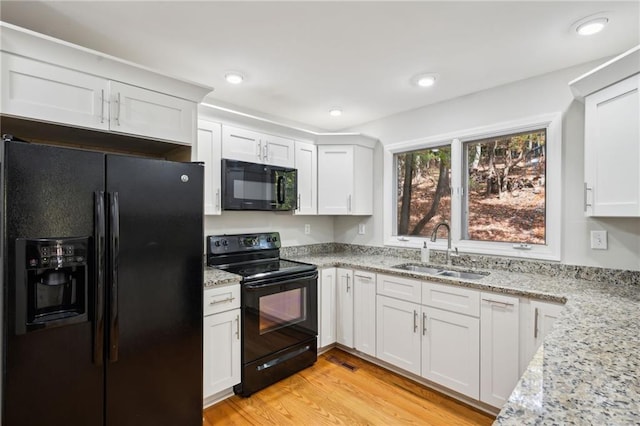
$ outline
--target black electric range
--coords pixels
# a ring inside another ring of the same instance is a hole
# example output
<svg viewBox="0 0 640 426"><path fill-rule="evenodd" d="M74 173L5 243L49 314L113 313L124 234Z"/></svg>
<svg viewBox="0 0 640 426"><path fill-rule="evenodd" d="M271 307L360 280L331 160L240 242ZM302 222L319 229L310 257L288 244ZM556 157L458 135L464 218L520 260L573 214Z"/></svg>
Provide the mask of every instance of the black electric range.
<svg viewBox="0 0 640 426"><path fill-rule="evenodd" d="M317 360L318 303L317 294L317 269L315 265L283 259L279 257L280 237L278 232L266 233L207 236L207 265L243 276L241 282L242 354L242 382L233 388L236 393L247 396L312 364Z"/></svg>

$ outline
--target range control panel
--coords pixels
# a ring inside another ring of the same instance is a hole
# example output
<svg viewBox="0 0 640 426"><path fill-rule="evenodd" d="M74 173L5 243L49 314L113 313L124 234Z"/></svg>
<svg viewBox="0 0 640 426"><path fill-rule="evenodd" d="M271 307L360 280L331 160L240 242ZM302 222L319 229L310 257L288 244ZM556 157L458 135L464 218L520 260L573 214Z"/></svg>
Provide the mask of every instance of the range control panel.
<svg viewBox="0 0 640 426"><path fill-rule="evenodd" d="M25 250L25 269L52 268L59 268L72 266L85 265L87 261L89 238L85 237L86 238L32 239L21 240Z"/></svg>
<svg viewBox="0 0 640 426"><path fill-rule="evenodd" d="M253 251L279 249L281 245L280 240L280 236L278 232L271 233L245 234L213 236L207 236L207 255L213 254L216 255L231 253L241 253Z"/></svg>

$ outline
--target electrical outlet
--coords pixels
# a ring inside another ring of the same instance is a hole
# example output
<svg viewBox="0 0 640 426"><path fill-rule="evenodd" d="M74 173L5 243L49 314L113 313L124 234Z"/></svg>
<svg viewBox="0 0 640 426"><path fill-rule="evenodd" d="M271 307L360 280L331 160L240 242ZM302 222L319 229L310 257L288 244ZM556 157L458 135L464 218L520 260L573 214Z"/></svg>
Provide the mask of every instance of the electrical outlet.
<svg viewBox="0 0 640 426"><path fill-rule="evenodd" d="M603 250L607 250L607 231L602 230L598 231L591 231L591 249Z"/></svg>
<svg viewBox="0 0 640 426"><path fill-rule="evenodd" d="M311 232L311 228L310 224L305 224L304 227L304 231L305 235L309 235Z"/></svg>
<svg viewBox="0 0 640 426"><path fill-rule="evenodd" d="M366 228L364 223L360 223L358 227L358 234L363 235L366 233Z"/></svg>

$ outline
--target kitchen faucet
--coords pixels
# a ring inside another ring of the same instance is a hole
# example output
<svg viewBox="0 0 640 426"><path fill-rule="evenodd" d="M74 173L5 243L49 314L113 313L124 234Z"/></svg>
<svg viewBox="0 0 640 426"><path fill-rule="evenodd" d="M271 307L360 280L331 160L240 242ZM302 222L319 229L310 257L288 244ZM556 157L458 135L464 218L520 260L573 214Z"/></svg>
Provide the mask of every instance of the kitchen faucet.
<svg viewBox="0 0 640 426"><path fill-rule="evenodd" d="M440 222L435 226L430 239L433 242L435 242L437 238L437 232L440 227L443 226L447 229L447 239L446 262L447 265L451 265L451 230L449 225L445 222ZM455 250L457 256L457 247Z"/></svg>

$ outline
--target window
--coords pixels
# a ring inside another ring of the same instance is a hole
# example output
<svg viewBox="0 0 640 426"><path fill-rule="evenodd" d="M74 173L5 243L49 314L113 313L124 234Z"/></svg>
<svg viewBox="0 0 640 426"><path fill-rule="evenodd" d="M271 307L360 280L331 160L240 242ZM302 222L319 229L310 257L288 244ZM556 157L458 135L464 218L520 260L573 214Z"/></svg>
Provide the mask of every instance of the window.
<svg viewBox="0 0 640 426"><path fill-rule="evenodd" d="M492 254L553 260L560 259L561 135L560 114L551 114L517 121L472 129L426 139L387 146L385 154L385 245L420 247L430 236L436 224L446 222L450 225L452 244L462 252ZM446 249L446 229L441 227L435 249Z"/></svg>
<svg viewBox="0 0 640 426"><path fill-rule="evenodd" d="M462 239L481 241L492 241L531 244L545 244L546 229L545 224L546 213L545 152L546 128L522 133L498 136L481 140L465 142L463 146L465 165L464 169L466 186L463 192L463 228Z"/></svg>
<svg viewBox="0 0 640 426"><path fill-rule="evenodd" d="M451 146L440 146L432 148L396 154L395 158L397 182L397 235L430 236L434 226L441 221L449 221L451 216L451 201L450 178Z"/></svg>

